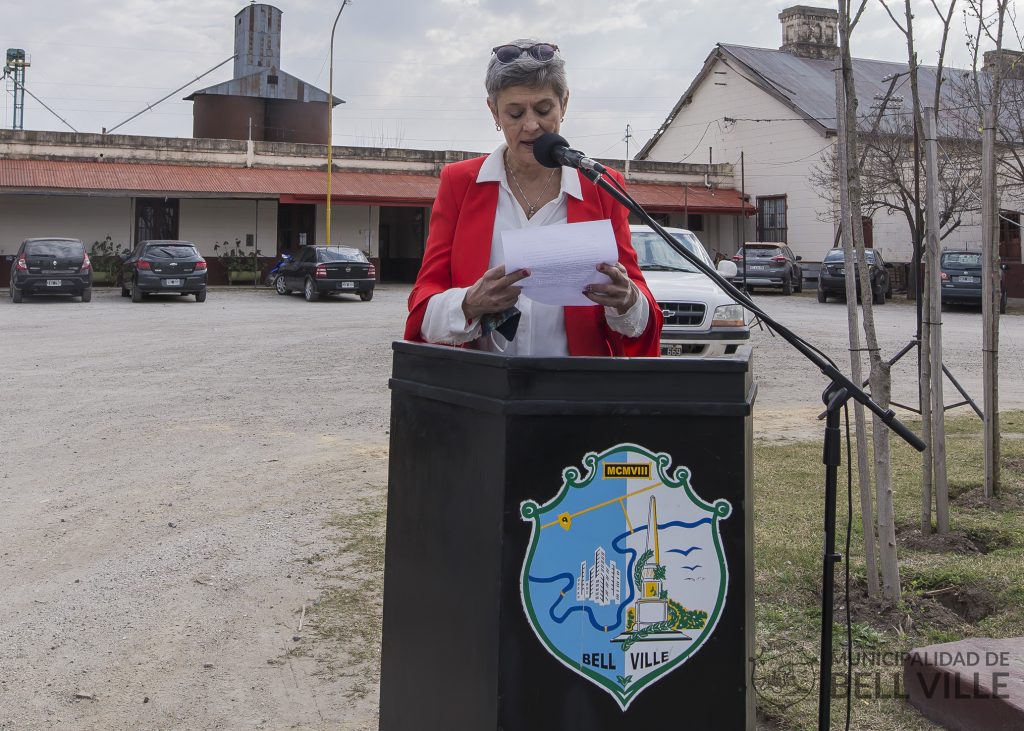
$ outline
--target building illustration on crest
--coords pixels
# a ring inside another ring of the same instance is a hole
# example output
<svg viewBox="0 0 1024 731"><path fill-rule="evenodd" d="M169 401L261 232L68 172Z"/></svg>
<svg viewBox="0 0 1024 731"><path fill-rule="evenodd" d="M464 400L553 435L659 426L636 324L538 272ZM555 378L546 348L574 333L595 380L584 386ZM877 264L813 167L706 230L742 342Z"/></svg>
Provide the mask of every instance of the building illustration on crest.
<svg viewBox="0 0 1024 731"><path fill-rule="evenodd" d="M594 565L588 568L587 561L581 561L580 572L576 582L576 601L591 601L603 606L613 603L618 603L621 599L621 575L615 561L606 561L606 554L603 547L597 546L594 555Z"/></svg>

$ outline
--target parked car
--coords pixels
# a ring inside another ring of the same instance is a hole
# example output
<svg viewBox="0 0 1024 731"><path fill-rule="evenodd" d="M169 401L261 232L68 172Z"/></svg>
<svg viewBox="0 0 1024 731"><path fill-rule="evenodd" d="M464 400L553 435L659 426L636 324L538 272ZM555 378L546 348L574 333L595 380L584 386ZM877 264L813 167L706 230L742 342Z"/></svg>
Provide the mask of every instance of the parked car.
<svg viewBox="0 0 1024 731"><path fill-rule="evenodd" d="M817 296L818 302L825 303L829 296L845 298L846 294L844 249L834 248L827 253L823 260L819 273ZM872 249L865 249L865 256L869 269L869 278L873 304L885 304L886 299L892 297L892 286L890 274L880 253ZM859 275L855 279L858 299L861 295Z"/></svg>
<svg viewBox="0 0 1024 731"><path fill-rule="evenodd" d="M358 294L362 301L371 301L374 292L376 273L375 267L360 249L342 246L307 245L302 247L294 258L282 266L274 282L277 293L281 295L291 294L294 290L301 290L307 301L316 301L324 294Z"/></svg>
<svg viewBox="0 0 1024 731"><path fill-rule="evenodd" d="M798 264L803 258L795 255L786 244L748 242L742 246L732 258L738 268L734 284L741 286L743 282L744 252L746 257L746 287L750 292L755 287L779 287L786 296L794 291L802 293L802 267Z"/></svg>
<svg viewBox="0 0 1024 731"><path fill-rule="evenodd" d="M943 251L940 258L941 304L964 304L982 307L982 255L979 251L959 250ZM1005 268L1000 266L1000 294L999 307L1000 313L1005 313L1007 304L1007 294L1003 280Z"/></svg>
<svg viewBox="0 0 1024 731"><path fill-rule="evenodd" d="M9 295L14 303L23 302L23 297L35 294L63 294L81 297L82 302L91 302L92 290L92 267L83 242L79 239L63 238L31 238L23 241L18 249L11 271Z"/></svg>
<svg viewBox="0 0 1024 731"><path fill-rule="evenodd" d="M664 322L661 334L661 355L717 356L730 354L749 340L749 328L746 323L744 308L729 297L707 276L666 243L649 226L633 225L631 229L632 244L647 283L662 312ZM714 266L702 244L691 231L668 227L667 232L708 265ZM728 278L735 273L735 266L729 261L720 262L719 271Z"/></svg>
<svg viewBox="0 0 1024 731"><path fill-rule="evenodd" d="M205 302L207 295L207 263L192 242L177 240L148 240L139 243L122 265L122 297L131 296L133 302L141 302L145 295L157 294L194 295L197 302Z"/></svg>

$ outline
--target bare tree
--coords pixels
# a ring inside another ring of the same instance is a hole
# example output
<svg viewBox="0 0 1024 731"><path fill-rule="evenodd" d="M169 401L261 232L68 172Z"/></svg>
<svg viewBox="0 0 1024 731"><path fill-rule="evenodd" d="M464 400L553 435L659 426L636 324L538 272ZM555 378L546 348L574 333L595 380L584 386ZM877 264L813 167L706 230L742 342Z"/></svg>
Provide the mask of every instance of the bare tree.
<svg viewBox="0 0 1024 731"><path fill-rule="evenodd" d="M864 332L870 367L869 378L874 398L884 408L888 407L890 384L888 364L881 359L874 324L868 268L864 251L861 184L858 162L857 96L853 76L850 37L866 6L866 0L862 0L856 13L852 18L850 0L839 0L839 30L842 85L837 100L837 111L843 118L841 133L844 138L843 164L845 175L840 178L839 185L846 188L847 209L840 212L840 225L847 230L843 235L845 243L853 242L856 252L847 244L844 249L847 278L848 307L856 307L856 286L851 276L856 269L860 280ZM877 417L873 417L873 438L875 493L878 517L878 537L883 597L890 601L899 600L900 584L896 550L893 502L889 467L890 463L888 429ZM866 449L864 432L857 432L858 449ZM859 357L859 352L851 352L851 357Z"/></svg>
<svg viewBox="0 0 1024 731"><path fill-rule="evenodd" d="M967 17L976 20L976 30L973 35L974 75L979 105L985 109L982 164L983 204L982 224L983 232L983 363L985 492L986 496L994 496L1000 492L1000 437L998 413L998 366L1000 274L999 267L998 235L999 229L998 216L997 157L1019 158L1016 154L996 156L995 142L997 131L1002 125L1002 97L1004 69L1002 54L1003 39L1010 0L996 0L986 7L985 0L967 0ZM982 36L995 45L994 62L989 69L990 87L987 104L982 105L981 82L977 73L977 58Z"/></svg>
<svg viewBox="0 0 1024 731"><path fill-rule="evenodd" d="M936 439L944 440L944 405L933 399L933 394L941 393L941 341L938 318L922 314L939 310L932 306L932 300L940 297L935 280L926 270L921 300L918 304L920 321L919 394L925 443L929 446L922 455L921 506L921 532L930 533L932 529L932 496L934 491L936 526L940 533L948 532L948 492L944 449L932 449ZM911 225L915 243L915 252L912 263L915 278L919 275L923 248L920 243L927 233L921 191L922 152L921 147L923 121L917 52L915 48L913 14L910 0L904 0L903 17L899 19L885 0L879 0L891 20L905 37L912 98L911 120L896 119L897 131L904 139L908 129L913 128L913 157L911 161L900 158L901 146L889 144L882 158L901 171L910 163L913 171L913 194L906 185L895 191L895 198ZM944 170L938 176L944 183L936 198L942 198L938 210L940 234L936 243L961 224L963 212L977 209L971 186L977 182L976 165L969 149L960 144L950 144L950 148L956 155L943 157ZM937 67L933 105L938 113L943 98L944 60L956 0L951 0L945 12L932 0L931 4L943 27ZM937 346L940 351L933 355L932 348Z"/></svg>

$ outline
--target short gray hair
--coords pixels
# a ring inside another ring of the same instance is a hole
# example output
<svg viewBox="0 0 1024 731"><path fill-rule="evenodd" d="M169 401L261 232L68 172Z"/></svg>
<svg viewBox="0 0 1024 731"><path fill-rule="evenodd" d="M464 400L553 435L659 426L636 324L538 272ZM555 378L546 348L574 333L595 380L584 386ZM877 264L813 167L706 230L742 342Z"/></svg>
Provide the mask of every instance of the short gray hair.
<svg viewBox="0 0 1024 731"><path fill-rule="evenodd" d="M523 54L517 59L509 63L501 63L495 54L492 55L486 71L485 84L489 101L493 104L499 92L514 86L523 86L531 88L544 88L550 85L560 102L564 102L568 93L568 85L564 61L557 52L552 59L545 62L536 60L528 54ZM525 49L539 42L532 39L518 39L506 45L515 45Z"/></svg>

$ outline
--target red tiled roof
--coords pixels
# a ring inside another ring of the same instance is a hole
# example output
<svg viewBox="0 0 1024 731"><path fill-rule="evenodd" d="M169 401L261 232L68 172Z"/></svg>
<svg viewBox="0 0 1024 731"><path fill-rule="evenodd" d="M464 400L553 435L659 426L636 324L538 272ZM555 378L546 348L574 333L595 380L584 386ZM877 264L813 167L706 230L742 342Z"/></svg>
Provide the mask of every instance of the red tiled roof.
<svg viewBox="0 0 1024 731"><path fill-rule="evenodd" d="M111 192L141 194L210 194L278 197L284 202L316 202L326 197L326 171L284 169L192 166L146 163L123 163L83 161L0 160L0 192ZM430 206L436 195L439 178L426 175L336 171L332 177L332 199L337 203ZM738 214L741 210L739 193L729 188L709 191L701 186L681 186L632 182L628 189L641 205L654 212L683 211L694 213ZM755 210L747 203L747 213Z"/></svg>

